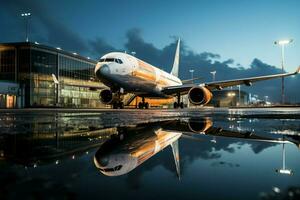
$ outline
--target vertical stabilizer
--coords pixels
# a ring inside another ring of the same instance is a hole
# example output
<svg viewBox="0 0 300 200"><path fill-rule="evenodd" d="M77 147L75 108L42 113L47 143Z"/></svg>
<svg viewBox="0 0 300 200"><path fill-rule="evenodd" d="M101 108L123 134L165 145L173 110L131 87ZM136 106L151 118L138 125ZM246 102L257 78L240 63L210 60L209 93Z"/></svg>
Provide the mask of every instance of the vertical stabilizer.
<svg viewBox="0 0 300 200"><path fill-rule="evenodd" d="M171 74L174 76L178 77L179 71L179 66L180 50L180 38L179 38L177 43L177 47L176 49L174 61L172 71L171 69Z"/></svg>
<svg viewBox="0 0 300 200"><path fill-rule="evenodd" d="M179 153L178 140L177 140L172 143L171 144L173 154L176 167L177 177L178 175L179 181L180 179L180 162Z"/></svg>

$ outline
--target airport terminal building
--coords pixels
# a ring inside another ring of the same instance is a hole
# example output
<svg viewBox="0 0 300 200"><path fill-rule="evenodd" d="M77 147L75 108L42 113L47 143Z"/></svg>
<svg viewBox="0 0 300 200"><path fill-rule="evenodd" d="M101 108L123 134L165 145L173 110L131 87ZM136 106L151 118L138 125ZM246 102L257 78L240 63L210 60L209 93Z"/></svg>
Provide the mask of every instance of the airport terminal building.
<svg viewBox="0 0 300 200"><path fill-rule="evenodd" d="M106 107L99 100L99 91L105 87L101 82L97 80L94 74L94 68L97 62L90 59L76 54L64 51L59 48L55 48L30 42L24 42L20 43L12 43L0 44L0 108L13 108L36 107L56 107L79 108L97 108Z"/></svg>

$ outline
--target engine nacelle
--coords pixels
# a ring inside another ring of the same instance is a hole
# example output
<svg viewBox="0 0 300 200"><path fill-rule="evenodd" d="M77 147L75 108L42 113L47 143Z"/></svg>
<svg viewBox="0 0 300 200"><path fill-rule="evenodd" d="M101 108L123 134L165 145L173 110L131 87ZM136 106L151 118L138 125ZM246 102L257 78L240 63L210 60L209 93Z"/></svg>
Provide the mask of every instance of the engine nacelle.
<svg viewBox="0 0 300 200"><path fill-rule="evenodd" d="M197 86L199 87L194 87L189 90L188 95L189 100L192 104L197 105L204 105L206 104L211 100L213 95L212 94L210 90L209 90L205 87Z"/></svg>
<svg viewBox="0 0 300 200"><path fill-rule="evenodd" d="M201 120L195 119L191 119L188 123L188 127L191 132L198 133L204 133L213 126L213 122L209 118L205 118L203 119L199 119Z"/></svg>
<svg viewBox="0 0 300 200"><path fill-rule="evenodd" d="M118 98L112 91L108 89L105 89L101 91L99 95L100 101L104 104L111 104L118 100Z"/></svg>

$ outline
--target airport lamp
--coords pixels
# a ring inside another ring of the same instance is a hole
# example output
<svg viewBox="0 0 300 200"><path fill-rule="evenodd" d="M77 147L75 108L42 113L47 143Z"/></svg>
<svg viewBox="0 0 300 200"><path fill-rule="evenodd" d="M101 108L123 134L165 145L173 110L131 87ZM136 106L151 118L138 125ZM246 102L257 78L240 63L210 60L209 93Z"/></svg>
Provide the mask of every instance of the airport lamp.
<svg viewBox="0 0 300 200"><path fill-rule="evenodd" d="M236 86L238 87L239 96L238 97L239 101L238 99L238 104L240 107L241 94L241 85Z"/></svg>
<svg viewBox="0 0 300 200"><path fill-rule="evenodd" d="M193 77L194 69L190 69L189 71L191 74L191 79L194 84Z"/></svg>
<svg viewBox="0 0 300 200"><path fill-rule="evenodd" d="M21 16L25 19L26 27L26 42L30 41L29 40L28 37L29 23L29 18L31 15L31 13L29 12L27 13L22 13Z"/></svg>
<svg viewBox="0 0 300 200"><path fill-rule="evenodd" d="M274 42L275 45L280 45L281 47L281 59L282 73L284 73L284 51L285 45L289 44L289 43L293 42L293 39L287 39L285 40L279 40ZM283 105L285 101L284 88L284 77L282 77L282 81L281 96L281 101Z"/></svg>
<svg viewBox="0 0 300 200"><path fill-rule="evenodd" d="M209 72L212 74L212 79L214 80L212 80L214 83L215 79L216 71L211 71L213 72Z"/></svg>

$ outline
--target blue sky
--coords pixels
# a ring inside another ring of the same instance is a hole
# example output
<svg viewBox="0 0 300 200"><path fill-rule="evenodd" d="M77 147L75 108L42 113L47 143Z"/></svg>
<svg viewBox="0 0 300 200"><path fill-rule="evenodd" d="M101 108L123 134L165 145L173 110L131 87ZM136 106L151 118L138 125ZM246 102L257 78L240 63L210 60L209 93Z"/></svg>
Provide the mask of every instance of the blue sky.
<svg viewBox="0 0 300 200"><path fill-rule="evenodd" d="M162 48L174 40L170 36L180 36L187 46L192 50L199 53L205 51L220 54L223 61L231 58L235 61L234 66L238 63L247 68L255 57L271 65L280 66L280 48L274 45L274 39L293 38L294 42L286 48L286 71L291 71L300 65L300 58L297 54L300 50L300 26L300 1L294 0L279 1L275 0L254 0L250 1L242 0L213 0L183 1L175 0L157 1L135 0L119 0L101 1L97 0L77 1L42 0L38 1L4 0L0 9L0 24L5 30L0 33L0 42L21 40L25 37L22 32L24 25L22 20L17 14L23 11L32 11L31 26L31 39L43 42L45 33L41 25L43 20L51 18L53 24L59 23L70 32L83 40L92 40L96 38L101 38L114 47L122 49L127 40L126 32L133 28L139 28L142 32L144 40L151 43L158 48ZM20 30L11 33L9 30ZM51 29L51 27L44 27L44 29ZM45 13L45 18L40 16ZM55 37L60 37L58 33Z"/></svg>

